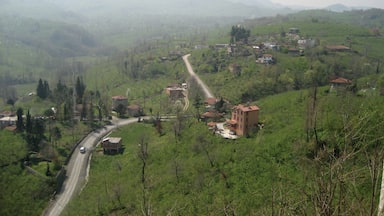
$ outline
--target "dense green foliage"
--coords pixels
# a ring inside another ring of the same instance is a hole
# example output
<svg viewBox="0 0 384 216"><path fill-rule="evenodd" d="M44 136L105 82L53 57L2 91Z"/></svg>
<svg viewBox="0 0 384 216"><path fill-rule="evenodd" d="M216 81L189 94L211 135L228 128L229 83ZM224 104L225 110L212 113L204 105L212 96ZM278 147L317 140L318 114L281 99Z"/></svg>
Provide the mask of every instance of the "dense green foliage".
<svg viewBox="0 0 384 216"><path fill-rule="evenodd" d="M241 41L247 43L250 35L250 30L248 30L241 26L232 26L232 28L230 34L231 38L230 42L233 43L239 42Z"/></svg>
<svg viewBox="0 0 384 216"><path fill-rule="evenodd" d="M1 189L0 198L0 215L40 215L40 212L44 209L49 198L53 190L54 183L48 179L37 175L35 175L28 171L23 166L23 161L27 154L27 145L22 137L11 132L7 131L0 131L0 145L2 148L2 153L0 156L0 191Z"/></svg>

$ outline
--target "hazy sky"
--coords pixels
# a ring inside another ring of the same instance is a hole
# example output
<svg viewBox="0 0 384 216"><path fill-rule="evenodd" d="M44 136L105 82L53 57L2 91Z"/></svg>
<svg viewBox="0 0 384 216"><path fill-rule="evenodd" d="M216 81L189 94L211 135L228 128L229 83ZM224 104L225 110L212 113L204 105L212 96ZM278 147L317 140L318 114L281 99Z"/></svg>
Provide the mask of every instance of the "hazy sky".
<svg viewBox="0 0 384 216"><path fill-rule="evenodd" d="M367 6L371 7L382 8L384 9L384 1L382 0L314 0L316 1L310 0L271 0L272 2L281 4L286 5L300 5L304 6L321 7L325 7L330 5L339 3L343 4L347 6Z"/></svg>

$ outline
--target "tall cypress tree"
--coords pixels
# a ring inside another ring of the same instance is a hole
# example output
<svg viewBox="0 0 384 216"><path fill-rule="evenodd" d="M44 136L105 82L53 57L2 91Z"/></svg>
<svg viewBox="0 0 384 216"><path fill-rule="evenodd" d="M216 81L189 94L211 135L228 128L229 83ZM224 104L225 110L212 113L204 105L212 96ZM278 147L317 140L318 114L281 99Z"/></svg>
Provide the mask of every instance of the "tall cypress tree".
<svg viewBox="0 0 384 216"><path fill-rule="evenodd" d="M45 79L43 83L44 93L44 99L46 99L50 94L50 90L48 82L47 82Z"/></svg>
<svg viewBox="0 0 384 216"><path fill-rule="evenodd" d="M23 132L24 128L23 119L23 110L22 108L18 108L17 111L17 120L16 125L18 133L19 132Z"/></svg>
<svg viewBox="0 0 384 216"><path fill-rule="evenodd" d="M83 97L86 87L83 82L83 81L82 77L77 77L76 85L75 88L77 96L77 103L81 103L83 99Z"/></svg>
<svg viewBox="0 0 384 216"><path fill-rule="evenodd" d="M48 82L45 80L43 81L40 77L36 91L37 92L37 96L41 98L42 99L46 99L50 94L50 90Z"/></svg>
<svg viewBox="0 0 384 216"><path fill-rule="evenodd" d="M38 85L36 90L37 96L43 99L44 99L45 94L44 93L44 85L42 79L40 78L38 82Z"/></svg>
<svg viewBox="0 0 384 216"><path fill-rule="evenodd" d="M26 116L26 124L25 128L27 133L28 134L32 133L32 124L31 117L29 109Z"/></svg>

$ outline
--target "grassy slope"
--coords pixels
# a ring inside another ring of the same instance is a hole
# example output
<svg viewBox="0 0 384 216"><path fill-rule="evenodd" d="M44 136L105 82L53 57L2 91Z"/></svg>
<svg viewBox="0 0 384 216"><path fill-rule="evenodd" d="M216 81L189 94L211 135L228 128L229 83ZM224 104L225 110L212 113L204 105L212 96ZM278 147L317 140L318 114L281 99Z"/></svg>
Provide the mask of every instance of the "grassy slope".
<svg viewBox="0 0 384 216"><path fill-rule="evenodd" d="M150 203L152 214L163 215L168 213L186 215L215 215L224 214L225 209L234 209L238 215L268 215L278 210L284 214L315 214L311 199L316 196L318 180L327 175L327 165L320 175L315 171L323 166L316 165L318 160L311 160L308 154L313 148L313 143L305 141L305 122L309 91L304 90L285 93L265 98L257 102L261 109L260 116L266 127L251 139L241 138L235 141L222 139L209 133L207 127L193 119L187 121L183 130L180 141L176 144L171 124L164 123L166 134L159 137L152 125L138 124L120 128L110 136L122 136L125 150L123 154L108 156L98 151L93 157L89 182L80 195L73 200L65 211L64 215L126 214L141 215L143 190L140 178L141 174L141 162L138 156L138 145L143 135L149 144L149 157L146 170L147 180L146 194ZM344 137L339 137L340 113L346 111L351 114L351 119L360 118L368 107L381 105L383 98L365 98L351 97L343 99L333 94L325 94L327 87L319 89L318 95L319 111L319 135L331 145L340 145ZM354 157L342 163L345 170L344 182L348 196L345 206L355 208L356 214L367 214L369 208L370 190L369 170L366 166L367 160L364 152L358 151ZM213 160L211 167L207 154ZM178 167L178 180L175 167ZM354 104L354 108L345 105ZM364 127L363 131L369 131Z"/></svg>
<svg viewBox="0 0 384 216"><path fill-rule="evenodd" d="M171 126L166 123L166 135L159 137L154 128L150 125L139 124L121 128L110 136L122 136L125 149L123 155L107 156L96 152L92 161L89 183L85 189L69 206L64 214L75 215L106 213L111 213L120 206L116 194L121 196L121 205L127 208L116 212L120 214L140 214L142 205L141 201L142 191L140 180L140 161L137 155L139 139L142 133L149 137L149 159L148 166L149 192L152 208L155 213L161 215L165 214L169 211L182 214L207 214L215 215L223 213L221 208L226 205L236 207L239 214L258 213L268 212L268 206L271 201L271 190L287 185L299 185L303 180L303 174L298 171L299 167L298 160L294 153L295 141L302 139L303 129L303 111L306 92L292 92L272 97L257 103L262 107L261 119L268 126L252 139L242 138L236 141L226 140L208 133L207 127L193 119L189 120L182 134L181 141L176 145ZM295 197L300 193L300 188L292 188L283 191L284 196ZM206 148L214 161L214 167L210 166L206 153L201 149L207 141ZM180 178L178 183L175 174L175 163L179 166ZM229 188L223 178L222 173L226 176ZM207 136L203 139L197 137Z"/></svg>
<svg viewBox="0 0 384 216"><path fill-rule="evenodd" d="M2 147L2 153L0 157L0 191L1 189L0 198L0 205L3 206L0 210L0 215L38 215L44 208L50 194L51 193L46 184L46 180L36 176L29 174L26 170L21 168L21 159L24 158L27 152L25 141L19 135L15 135L11 132L7 131L0 131L0 144ZM13 163L5 167L4 165L8 164L11 162Z"/></svg>

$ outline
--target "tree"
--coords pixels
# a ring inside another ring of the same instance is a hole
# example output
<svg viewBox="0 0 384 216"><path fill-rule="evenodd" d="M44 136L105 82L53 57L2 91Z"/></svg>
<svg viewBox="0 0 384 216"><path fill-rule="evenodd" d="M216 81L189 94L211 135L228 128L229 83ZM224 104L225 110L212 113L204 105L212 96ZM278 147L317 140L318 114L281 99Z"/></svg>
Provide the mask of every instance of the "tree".
<svg viewBox="0 0 384 216"><path fill-rule="evenodd" d="M31 117L29 109L26 116L26 123L25 127L26 131L27 134L32 133L32 122Z"/></svg>
<svg viewBox="0 0 384 216"><path fill-rule="evenodd" d="M14 106L15 102L15 100L11 98L9 98L9 100L8 98L6 103L9 105Z"/></svg>
<svg viewBox="0 0 384 216"><path fill-rule="evenodd" d="M231 41L229 42L234 43L235 43L239 41L243 41L244 43L248 43L248 39L250 35L250 30L248 30L241 26L232 26L231 33L230 31Z"/></svg>
<svg viewBox="0 0 384 216"><path fill-rule="evenodd" d="M45 123L43 119L39 118L35 118L33 121L32 133L34 137L33 144L33 146L36 152L37 151L39 150L39 146L40 142L44 139L45 127Z"/></svg>
<svg viewBox="0 0 384 216"><path fill-rule="evenodd" d="M16 128L18 132L23 132L24 128L23 117L23 110L22 108L18 108L17 111L17 117Z"/></svg>
<svg viewBox="0 0 384 216"><path fill-rule="evenodd" d="M87 102L85 98L84 99L82 104L82 108L81 113L80 115L82 120L86 119L87 117L88 110L87 106Z"/></svg>
<svg viewBox="0 0 384 216"><path fill-rule="evenodd" d="M119 104L116 108L116 110L114 110L118 113L119 117L123 117L126 113L126 108L123 104Z"/></svg>
<svg viewBox="0 0 384 216"><path fill-rule="evenodd" d="M52 128L50 132L51 133L51 137L53 145L55 145L57 142L57 140L61 139L62 135L61 136L61 131L59 127L56 126Z"/></svg>
<svg viewBox="0 0 384 216"><path fill-rule="evenodd" d="M148 190L146 174L147 162L149 156L148 151L148 138L144 134L140 136L138 146L139 147L138 152L138 156L140 159L142 163L141 170L141 175L142 191L142 195L143 209L142 210L144 215L148 216L151 215L149 198L148 194Z"/></svg>
<svg viewBox="0 0 384 216"><path fill-rule="evenodd" d="M46 99L50 94L51 93L48 82L45 80L44 79L43 85L45 96Z"/></svg>
<svg viewBox="0 0 384 216"><path fill-rule="evenodd" d="M82 100L85 92L86 87L84 83L83 84L83 80L82 77L77 77L76 85L75 87L77 98L77 102L78 104L81 103Z"/></svg>
<svg viewBox="0 0 384 216"><path fill-rule="evenodd" d="M59 108L59 105L63 103L70 97L71 97L71 93L69 88L60 80L59 80L53 93L53 98Z"/></svg>
<svg viewBox="0 0 384 216"><path fill-rule="evenodd" d="M45 95L43 82L41 78L40 78L38 82L38 85L36 91L38 97L42 99L45 99Z"/></svg>
<svg viewBox="0 0 384 216"><path fill-rule="evenodd" d="M50 94L50 90L48 82L45 80L43 81L40 77L36 91L37 92L37 96L42 99L46 99Z"/></svg>

